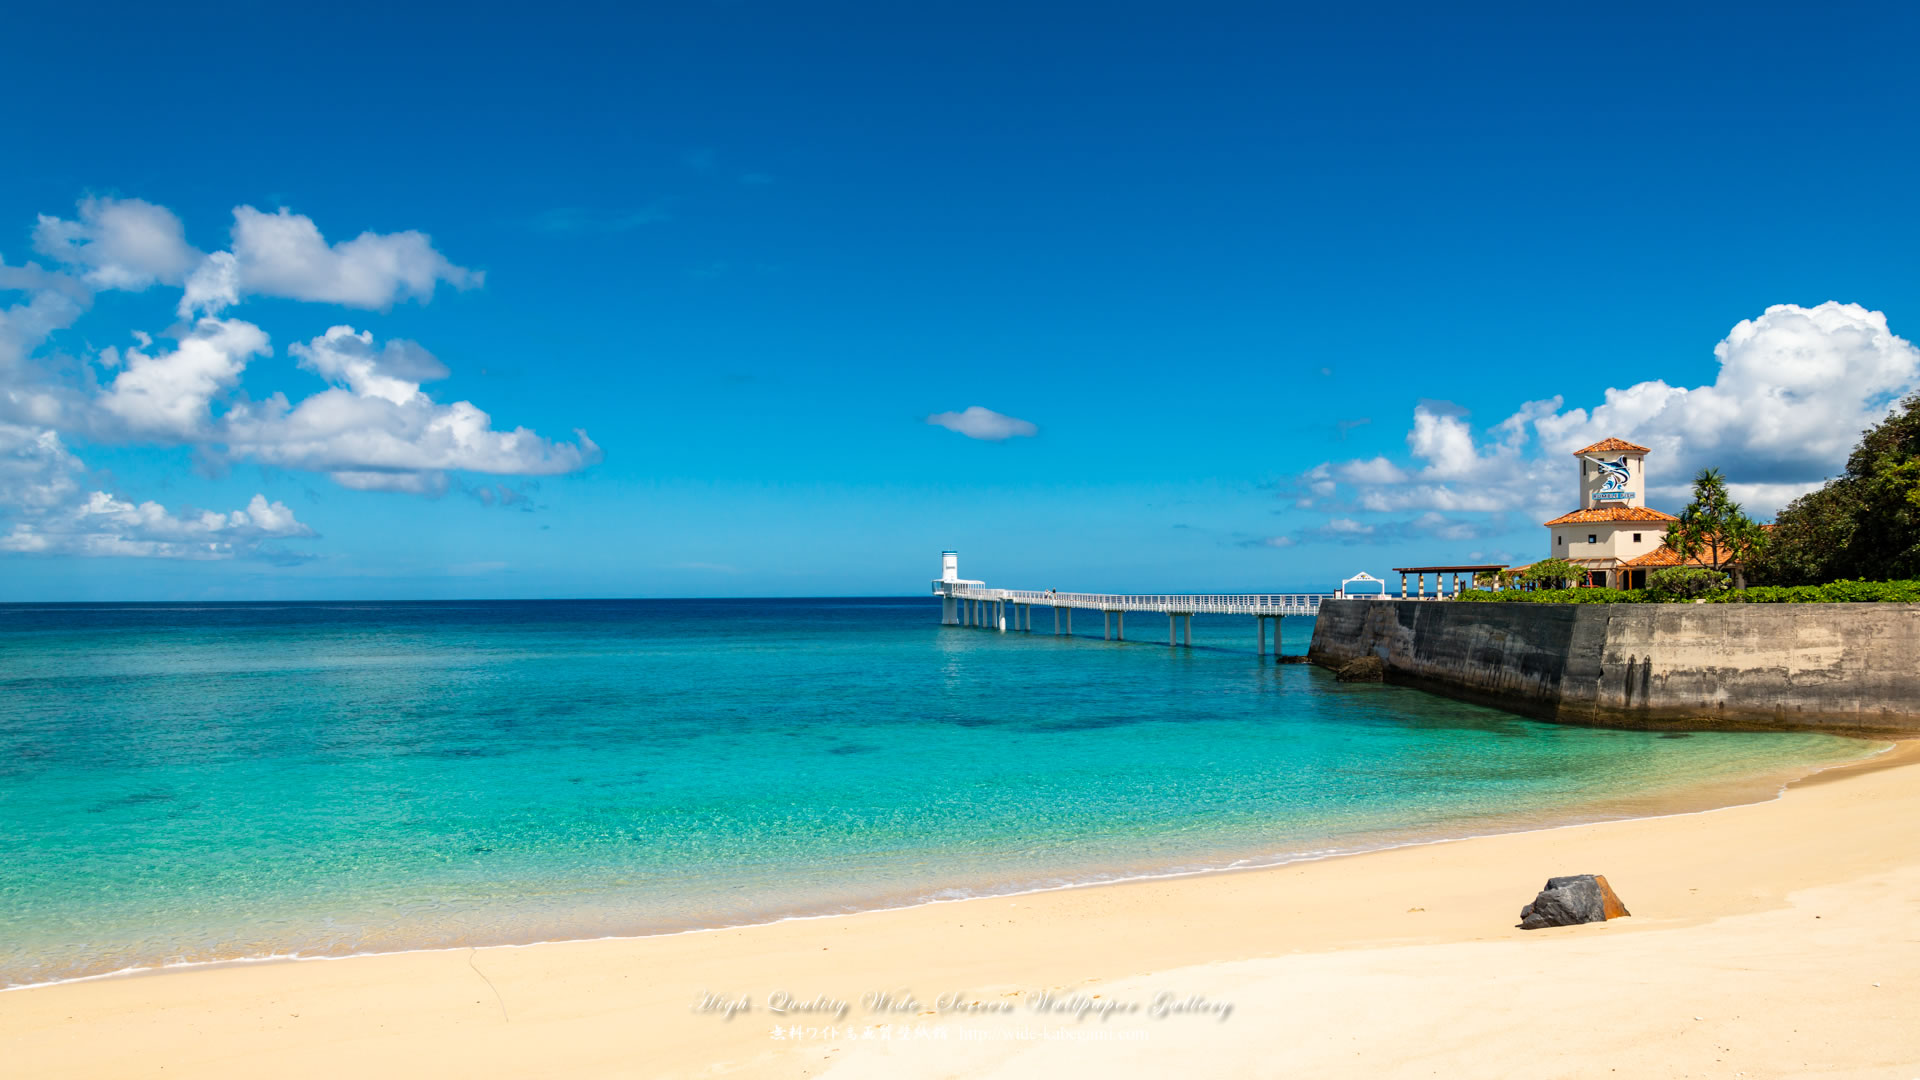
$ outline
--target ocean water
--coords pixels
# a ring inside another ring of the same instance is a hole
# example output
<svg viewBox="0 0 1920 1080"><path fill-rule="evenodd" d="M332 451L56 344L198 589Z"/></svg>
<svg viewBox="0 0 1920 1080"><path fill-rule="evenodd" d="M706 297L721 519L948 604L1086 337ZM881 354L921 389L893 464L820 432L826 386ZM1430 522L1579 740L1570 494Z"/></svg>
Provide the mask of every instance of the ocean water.
<svg viewBox="0 0 1920 1080"><path fill-rule="evenodd" d="M0 985L22 985L158 964L654 933L1169 872L1249 865L1417 840L1647 812L1707 790L1761 797L1794 772L1867 754L1871 744L1808 734L1658 734L1555 727L1394 687L1338 684L1320 670L1255 660L1251 619L1196 618L1194 649L1167 649L1164 619L1135 616L1126 644L1099 641L1100 622L1081 613L1075 638L1054 637L1043 610L1031 635L939 626L933 600L825 600L236 605L0 606ZM1311 620L1288 619L1286 650L1304 652Z"/></svg>

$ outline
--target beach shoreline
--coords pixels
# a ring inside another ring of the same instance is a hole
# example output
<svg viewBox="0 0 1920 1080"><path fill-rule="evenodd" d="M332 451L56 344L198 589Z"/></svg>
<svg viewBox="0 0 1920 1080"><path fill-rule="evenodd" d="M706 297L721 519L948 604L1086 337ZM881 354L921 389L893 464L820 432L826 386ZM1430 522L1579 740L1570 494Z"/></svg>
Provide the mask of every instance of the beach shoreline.
<svg viewBox="0 0 1920 1080"><path fill-rule="evenodd" d="M1482 971L1482 980L1397 1011L1418 1023L1462 1010L1511 1019L1512 1037L1478 1043L1488 1067L1455 1075L1507 1075L1522 1064L1491 1065L1516 1038L1528 1055L1554 1054L1553 1035L1528 1017L1527 980L1558 982L1537 951L1561 952L1565 975L1593 965L1582 986L1637 1000L1675 992L1744 1000L1743 1017L1789 1010L1819 973L1870 960L1901 976L1920 971L1895 915L1920 899L1920 867L1900 826L1920 810L1920 742L1905 741L1870 757L1818 771L1771 800L1717 809L1436 842L1273 867L948 902L673 935L348 957L329 963L230 963L39 986L0 995L0 1039L28 1075L328 1075L352 1069L377 1075L457 1069L482 1075L801 1075L947 1075L1084 1066L1122 1074L1173 1053L1204 1069L1268 1059L1337 1074L1344 1059L1318 1053L1343 1025L1337 1017L1277 1048L1266 1033L1367 988ZM1522 933L1514 915L1547 875L1604 872L1635 916L1601 925ZM1890 1029L1855 1033L1851 1058L1827 1048L1822 1075L1892 1075L1920 1057L1920 1037ZM1351 1064L1355 1075L1389 1075L1426 1061L1379 1019L1346 1025L1367 1038ZM1147 979L1210 1003L1232 999L1230 1017L1207 1024L1145 1015L1158 993ZM1034 1001L1139 997L1140 1015L1076 1019L1037 1012ZM1894 975L1860 984L1876 1008L1920 1007L1920 990ZM1641 1019L1623 1018L1615 1034L1620 1055L1593 1074L1640 1064ZM1784 983L1765 985L1766 962L1727 966L1728 941L1763 942ZM949 1031L920 1040L844 1037L894 1027ZM781 993L797 1004L840 1002L840 1012L768 1011ZM1793 1068L1748 1057L1746 1075L1795 1075ZM1061 1027L1053 1038L1017 1035L1039 1020ZM1682 1049L1660 1060L1714 1071ZM1821 896L1819 917L1798 915L1806 896ZM1768 1038L1743 1035L1752 1056ZM1859 891L1859 904L1824 898Z"/></svg>
<svg viewBox="0 0 1920 1080"><path fill-rule="evenodd" d="M1251 855L1212 865L1148 866L1101 872L1101 876L945 896L869 897L841 910L797 912L743 922L650 931L378 949L363 951L316 953L286 952L173 961L0 987L0 994L104 980L149 977L234 966L350 960L421 953L462 952L472 949L531 948L551 945L641 940L758 928L784 923L849 917L956 903L1017 898L1055 892L1216 875L1252 873L1421 846L1619 822L1711 812L1776 800L1792 787L1873 764L1898 764L1904 760L1897 752L1906 742L1885 738L1846 738L1873 747L1855 759L1830 764L1790 766L1763 772L1660 787L1571 806L1547 820L1531 820L1517 811L1432 830L1395 830L1330 840L1326 848Z"/></svg>

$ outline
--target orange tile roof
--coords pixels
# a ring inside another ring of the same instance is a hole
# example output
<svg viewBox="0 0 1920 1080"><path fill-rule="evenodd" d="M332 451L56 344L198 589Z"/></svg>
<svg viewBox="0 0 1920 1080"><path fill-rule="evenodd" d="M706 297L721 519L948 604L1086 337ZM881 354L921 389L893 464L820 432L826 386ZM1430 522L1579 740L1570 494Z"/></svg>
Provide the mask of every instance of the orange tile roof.
<svg viewBox="0 0 1920 1080"><path fill-rule="evenodd" d="M1659 548L1621 564L1622 569L1659 568L1679 566L1684 563L1677 553L1663 544ZM1710 558L1710 545L1683 564L1694 567L1713 569L1713 565ZM1764 530L1770 530L1774 527L1770 524L1761 526ZM1723 556L1727 554L1724 547L1722 551ZM1723 557L1723 564L1728 561Z"/></svg>
<svg viewBox="0 0 1920 1080"><path fill-rule="evenodd" d="M1682 565L1682 561L1678 554L1668 547L1664 545L1641 556L1621 563L1621 569L1648 569L1672 567ZM1697 556L1687 561L1687 565L1703 567L1710 567L1710 563L1703 561Z"/></svg>
<svg viewBox="0 0 1920 1080"><path fill-rule="evenodd" d="M1546 526L1611 522L1673 522L1680 519L1672 515L1645 507L1606 507L1594 509L1577 510L1543 523Z"/></svg>
<svg viewBox="0 0 1920 1080"><path fill-rule="evenodd" d="M1576 455L1599 452L1614 452L1619 451L1645 453L1652 452L1646 447L1637 445L1615 437L1610 437L1575 452Z"/></svg>

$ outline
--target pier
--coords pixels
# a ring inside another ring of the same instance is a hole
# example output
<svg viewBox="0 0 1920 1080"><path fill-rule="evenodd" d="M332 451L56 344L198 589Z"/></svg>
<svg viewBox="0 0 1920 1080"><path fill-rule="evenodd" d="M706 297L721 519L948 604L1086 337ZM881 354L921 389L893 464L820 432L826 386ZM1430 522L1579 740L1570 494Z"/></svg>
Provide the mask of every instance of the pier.
<svg viewBox="0 0 1920 1080"><path fill-rule="evenodd" d="M1073 614L1076 610L1101 612L1104 640L1125 640L1125 617L1128 613L1165 615L1168 621L1167 646L1190 646L1193 614L1250 615L1255 621L1257 653L1265 655L1269 619L1317 615L1321 602L1339 593L1250 594L1112 594L988 588L983 581L958 578L957 552L942 552L942 576L932 582L934 593L942 598L942 624L1032 633L1034 607L1051 610L1052 634L1073 634ZM1279 654L1280 629L1277 623L1272 628L1274 653Z"/></svg>

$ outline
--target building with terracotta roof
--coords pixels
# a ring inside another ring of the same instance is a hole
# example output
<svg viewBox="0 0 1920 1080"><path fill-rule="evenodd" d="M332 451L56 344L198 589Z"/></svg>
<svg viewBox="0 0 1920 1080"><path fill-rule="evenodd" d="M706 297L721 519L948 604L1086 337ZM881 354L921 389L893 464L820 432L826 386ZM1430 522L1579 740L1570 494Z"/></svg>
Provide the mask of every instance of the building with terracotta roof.
<svg viewBox="0 0 1920 1080"><path fill-rule="evenodd" d="M1573 453L1583 456L1592 453L1619 452L1634 452L1643 456L1651 452L1649 448L1637 445L1615 437L1610 437Z"/></svg>
<svg viewBox="0 0 1920 1080"><path fill-rule="evenodd" d="M1678 518L1645 505L1645 459L1650 449L1616 438L1607 438L1575 452L1580 468L1580 499L1576 509L1543 523L1549 532L1550 557L1564 559L1588 570L1590 583L1626 588L1643 586L1647 568L1639 562L1663 550L1667 528Z"/></svg>

